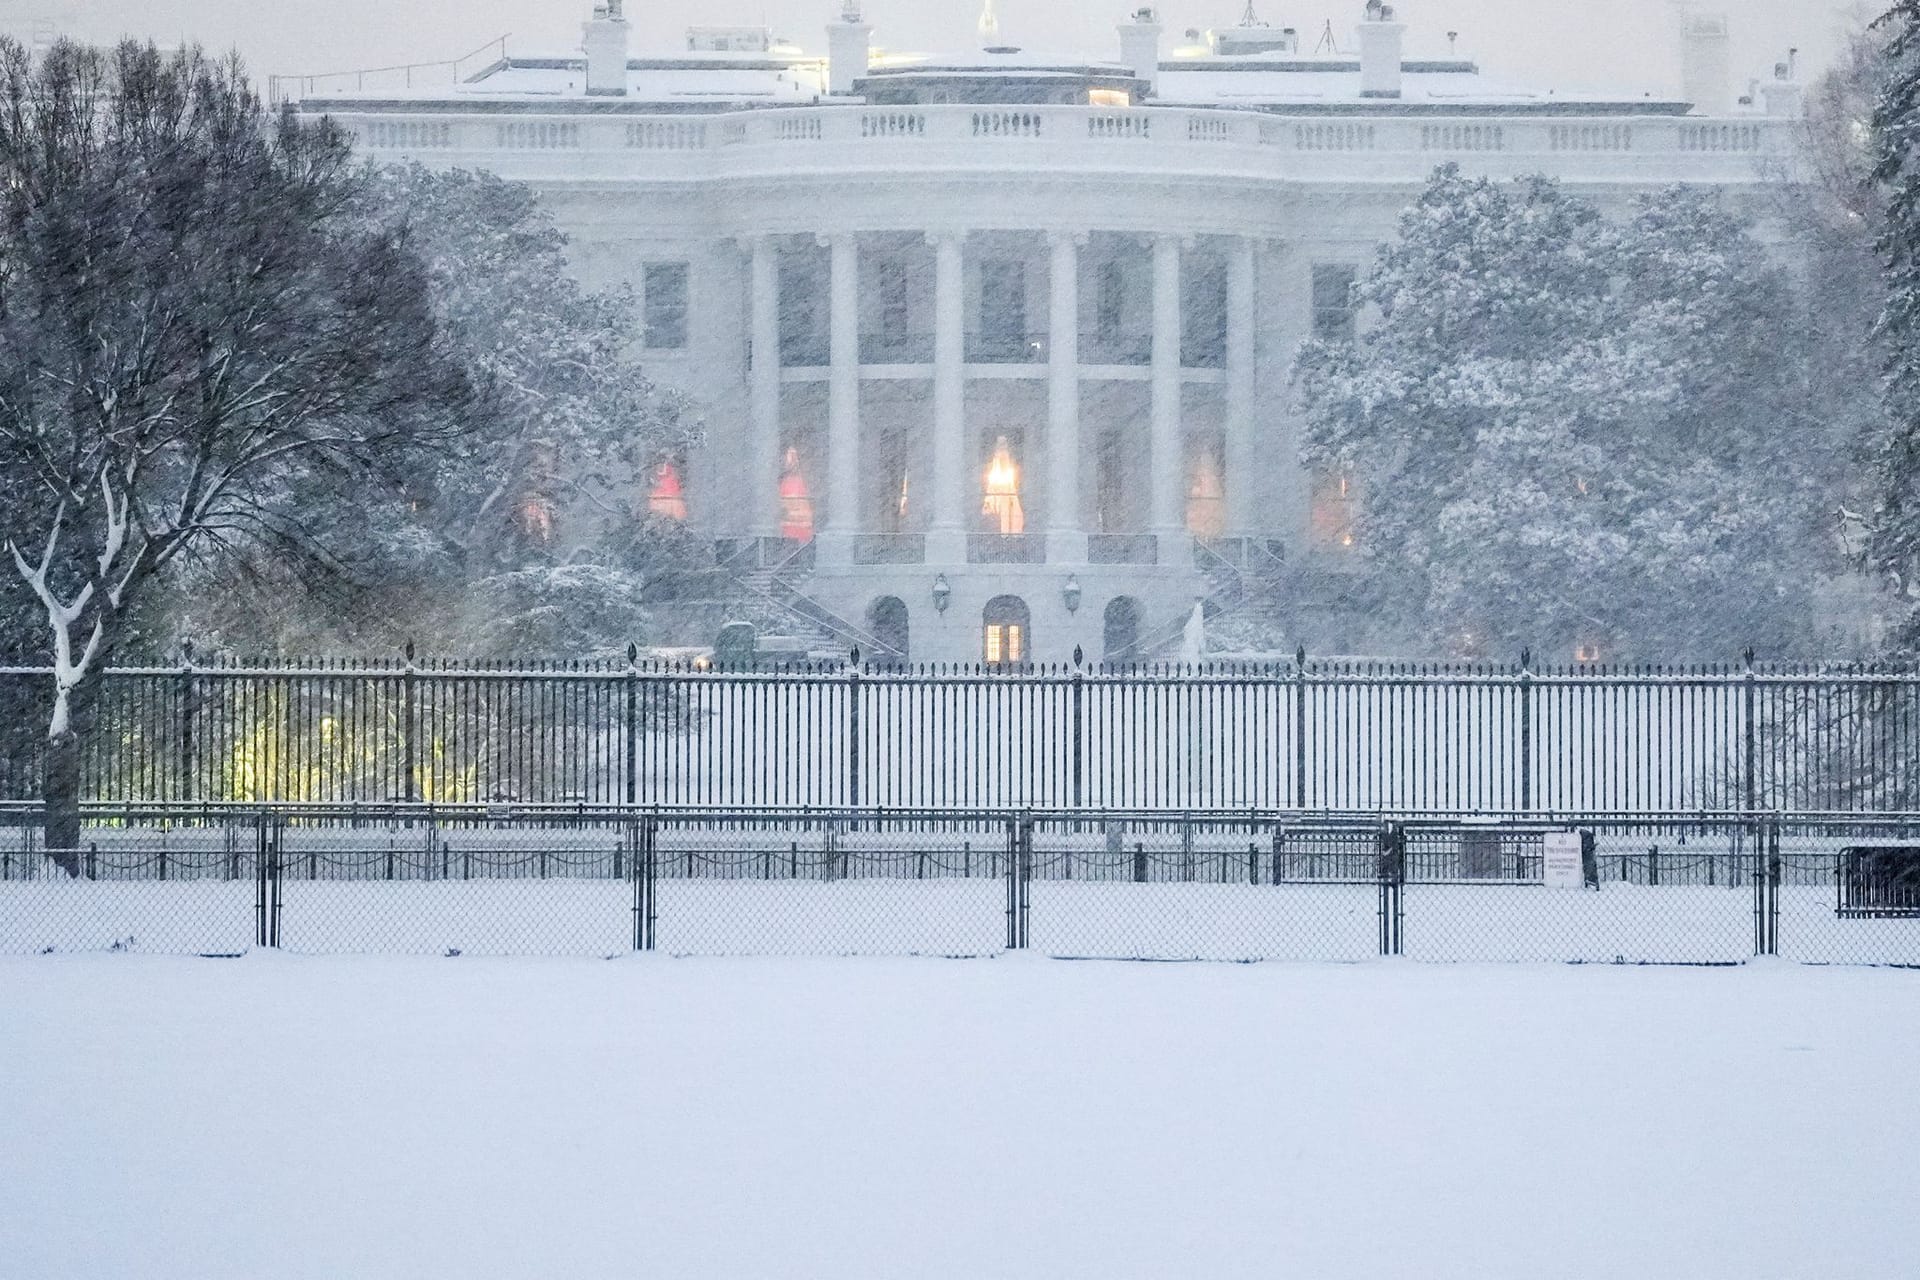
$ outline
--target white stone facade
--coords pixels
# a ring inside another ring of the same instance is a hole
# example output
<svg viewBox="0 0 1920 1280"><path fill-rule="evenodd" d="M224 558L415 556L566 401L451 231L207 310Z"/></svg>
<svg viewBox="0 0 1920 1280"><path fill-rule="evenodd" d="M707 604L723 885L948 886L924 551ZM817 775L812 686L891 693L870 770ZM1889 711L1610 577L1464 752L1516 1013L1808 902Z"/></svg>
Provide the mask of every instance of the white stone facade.
<svg viewBox="0 0 1920 1280"><path fill-rule="evenodd" d="M629 281L646 293L646 359L657 380L690 393L707 425L707 445L673 465L686 487L686 515L755 586L801 595L876 653L904 646L914 661L1117 659L1176 636L1197 599L1224 594L1237 574L1274 574L1306 595L1353 559L1344 531L1350 481L1302 473L1290 389L1291 356L1308 335L1352 330L1345 289L1439 163L1499 177L1547 172L1617 208L1637 193L1679 182L1713 184L1745 197L1778 180L1795 133L1796 94L1706 118L1684 104L1516 94L1489 86L1470 63L1404 61L1397 22L1363 23L1360 58L1302 56L1278 38L1264 51L1158 62L1140 53L1143 23L1122 28L1134 64L1037 58L1004 48L953 62L843 68L729 33L726 48L630 59L618 10L589 24L583 58L507 60L454 92L309 96L300 109L335 116L377 157L490 170L540 188L572 240L577 268L589 283ZM1340 619L1302 614L1297 638L1322 650L1360 643ZM1017 473L1018 518L989 473L1004 441ZM829 32L836 55L866 48L866 28L852 12ZM797 520L800 487L811 504L810 531Z"/></svg>

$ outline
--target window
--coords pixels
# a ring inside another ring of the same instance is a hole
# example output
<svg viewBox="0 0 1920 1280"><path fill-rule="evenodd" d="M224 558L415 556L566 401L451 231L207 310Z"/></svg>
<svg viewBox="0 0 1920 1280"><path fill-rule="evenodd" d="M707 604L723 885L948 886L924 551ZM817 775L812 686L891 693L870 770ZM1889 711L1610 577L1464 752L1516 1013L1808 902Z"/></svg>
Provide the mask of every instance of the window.
<svg viewBox="0 0 1920 1280"><path fill-rule="evenodd" d="M1353 481L1348 474L1342 472L1319 476L1314 482L1310 515L1310 531L1313 544L1322 550L1343 551L1353 548L1356 540L1354 528L1355 502Z"/></svg>
<svg viewBox="0 0 1920 1280"><path fill-rule="evenodd" d="M1138 601L1130 597L1117 597L1110 602L1105 610L1103 623L1104 660L1110 664L1124 664L1136 661L1141 623L1141 609Z"/></svg>
<svg viewBox="0 0 1920 1280"><path fill-rule="evenodd" d="M1186 519L1188 532L1198 538L1217 539L1225 534L1225 496L1221 469L1216 451L1212 445L1201 447L1193 466L1187 500Z"/></svg>
<svg viewBox="0 0 1920 1280"><path fill-rule="evenodd" d="M656 518L678 522L686 522L688 511L683 483L679 466L672 459L662 462L656 473L648 500L649 514Z"/></svg>
<svg viewBox="0 0 1920 1280"><path fill-rule="evenodd" d="M878 300L878 311L882 337L891 342L898 342L907 336L911 318L909 280L906 263L896 257L884 257L875 264L875 290Z"/></svg>
<svg viewBox="0 0 1920 1280"><path fill-rule="evenodd" d="M1348 265L1320 265L1313 268L1312 297L1313 337L1332 342L1352 342L1356 335L1356 318L1354 291L1358 277L1357 269Z"/></svg>
<svg viewBox="0 0 1920 1280"><path fill-rule="evenodd" d="M1132 106L1131 94L1124 90L1102 89L1089 89L1088 97L1089 105L1096 107L1118 108Z"/></svg>
<svg viewBox="0 0 1920 1280"><path fill-rule="evenodd" d="M1121 338L1125 319L1127 292L1125 269L1120 262L1108 260L1100 265L1097 282L1095 327L1098 337L1104 343L1117 343Z"/></svg>
<svg viewBox="0 0 1920 1280"><path fill-rule="evenodd" d="M817 260L798 255L783 255L780 260L777 304L782 364L786 366L820 366L829 363L821 301L824 295L825 273Z"/></svg>
<svg viewBox="0 0 1920 1280"><path fill-rule="evenodd" d="M1228 282L1225 262L1216 256L1195 255L1190 257L1191 268L1183 290L1183 321L1182 325L1183 363L1188 368L1221 368L1225 366L1228 341Z"/></svg>
<svg viewBox="0 0 1920 1280"><path fill-rule="evenodd" d="M794 542L809 542L813 536L813 503L797 450L789 447L785 456L779 490L781 537Z"/></svg>
<svg viewBox="0 0 1920 1280"><path fill-rule="evenodd" d="M998 439L993 453L983 474L983 498L982 519L984 532L1006 536L1019 535L1025 531L1025 517L1020 495L1021 472L1008 437L1002 434Z"/></svg>
<svg viewBox="0 0 1920 1280"><path fill-rule="evenodd" d="M992 360L1018 359L1023 354L1027 336L1027 309L1025 264L1017 260L989 260L981 263L979 313L980 357Z"/></svg>
<svg viewBox="0 0 1920 1280"><path fill-rule="evenodd" d="M1027 662L1031 646L1030 612L1022 599L1012 596L1002 596L991 600L984 611L984 660L989 666L1000 667L1020 666Z"/></svg>
<svg viewBox="0 0 1920 1280"><path fill-rule="evenodd" d="M649 264L645 269L643 287L645 334L645 346L650 349L684 349L688 344L688 323L689 269L686 263Z"/></svg>
<svg viewBox="0 0 1920 1280"><path fill-rule="evenodd" d="M898 597L886 596L874 600L867 611L868 632L882 648L872 656L876 663L884 665L904 664L908 660L910 635L910 621L908 607Z"/></svg>

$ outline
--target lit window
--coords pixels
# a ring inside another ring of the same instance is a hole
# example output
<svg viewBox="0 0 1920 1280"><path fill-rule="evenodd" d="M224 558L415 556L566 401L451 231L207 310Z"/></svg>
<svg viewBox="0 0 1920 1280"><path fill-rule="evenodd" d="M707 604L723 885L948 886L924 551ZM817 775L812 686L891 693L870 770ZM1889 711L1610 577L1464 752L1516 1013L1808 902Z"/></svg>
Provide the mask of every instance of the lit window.
<svg viewBox="0 0 1920 1280"><path fill-rule="evenodd" d="M989 624L986 630L985 657L988 665L1016 665L1023 661L1024 647L1023 628L1018 624L1009 623L1005 624Z"/></svg>
<svg viewBox="0 0 1920 1280"><path fill-rule="evenodd" d="M1354 485L1349 475L1343 472L1317 478L1314 484L1310 515L1310 532L1313 544L1321 549L1346 550L1355 546L1355 508Z"/></svg>
<svg viewBox="0 0 1920 1280"><path fill-rule="evenodd" d="M781 535L784 539L801 542L811 541L813 534L813 505L797 451L790 448L785 456L783 473L779 485L779 496L781 512Z"/></svg>
<svg viewBox="0 0 1920 1280"><path fill-rule="evenodd" d="M689 267L686 263L649 264L644 270L643 289L645 346L650 349L684 349L688 344Z"/></svg>
<svg viewBox="0 0 1920 1280"><path fill-rule="evenodd" d="M542 497L525 501L518 509L517 515L522 531L529 537L542 543L551 542L555 528L555 519L551 504Z"/></svg>
<svg viewBox="0 0 1920 1280"><path fill-rule="evenodd" d="M1574 657L1576 664L1587 665L1597 664L1603 661L1603 648L1599 643L1590 641L1575 645Z"/></svg>
<svg viewBox="0 0 1920 1280"><path fill-rule="evenodd" d="M997 667L1018 666L1027 661L1030 642L1030 613L1024 601L1015 596L1001 596L990 601L984 612L984 659L988 665Z"/></svg>
<svg viewBox="0 0 1920 1280"><path fill-rule="evenodd" d="M1124 90L1101 89L1090 89L1089 94L1089 105L1096 107L1127 107L1132 105L1131 95Z"/></svg>
<svg viewBox="0 0 1920 1280"><path fill-rule="evenodd" d="M1020 472L1007 437L1000 436L983 478L983 521L988 531L1007 536L1022 534L1025 528L1025 518L1020 496Z"/></svg>
<svg viewBox="0 0 1920 1280"><path fill-rule="evenodd" d="M1314 267L1312 281L1313 337L1330 342L1352 342L1356 332L1354 292L1358 277L1357 269L1347 265L1320 265Z"/></svg>
<svg viewBox="0 0 1920 1280"><path fill-rule="evenodd" d="M1219 464L1213 450L1207 449L1201 453L1195 465L1187 503L1187 531L1199 538L1221 538L1225 532L1224 486Z"/></svg>
<svg viewBox="0 0 1920 1280"><path fill-rule="evenodd" d="M648 501L649 514L655 517L680 522L686 521L688 512L680 471L672 461L664 461L656 473Z"/></svg>

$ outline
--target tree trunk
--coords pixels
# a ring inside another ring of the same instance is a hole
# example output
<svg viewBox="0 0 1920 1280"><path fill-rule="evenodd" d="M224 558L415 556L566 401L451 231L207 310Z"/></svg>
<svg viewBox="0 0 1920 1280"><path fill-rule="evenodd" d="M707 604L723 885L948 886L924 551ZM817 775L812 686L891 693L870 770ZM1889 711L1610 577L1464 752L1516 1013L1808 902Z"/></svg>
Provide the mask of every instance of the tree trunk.
<svg viewBox="0 0 1920 1280"><path fill-rule="evenodd" d="M81 780L82 746L80 735L69 727L67 732L49 737L47 745L43 791L45 810L45 846L51 860L72 878L81 875L82 861L79 853L81 834Z"/></svg>
<svg viewBox="0 0 1920 1280"><path fill-rule="evenodd" d="M81 855L84 747L98 719L100 699L105 687L105 650L95 663L67 693L64 717L56 710L53 728L48 737L43 792L45 811L45 846L52 860L73 878L82 875Z"/></svg>

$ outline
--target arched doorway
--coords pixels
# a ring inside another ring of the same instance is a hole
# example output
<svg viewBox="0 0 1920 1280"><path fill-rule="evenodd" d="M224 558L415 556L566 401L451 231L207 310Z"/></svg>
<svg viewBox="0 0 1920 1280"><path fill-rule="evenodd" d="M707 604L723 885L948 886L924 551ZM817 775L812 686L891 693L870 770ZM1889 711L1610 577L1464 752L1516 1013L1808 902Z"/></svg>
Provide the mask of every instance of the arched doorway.
<svg viewBox="0 0 1920 1280"><path fill-rule="evenodd" d="M1030 610L1023 600L1015 596L999 596L990 601L984 610L984 659L989 667L1015 667L1025 665L1029 660L1032 644Z"/></svg>
<svg viewBox="0 0 1920 1280"><path fill-rule="evenodd" d="M1137 660L1141 621L1141 606L1135 598L1122 596L1111 600L1104 612L1103 658L1107 664L1127 664Z"/></svg>
<svg viewBox="0 0 1920 1280"><path fill-rule="evenodd" d="M885 596L874 599L867 612L867 630L882 648L873 655L873 662L882 665L903 665L909 660L910 624L908 607L897 597Z"/></svg>

